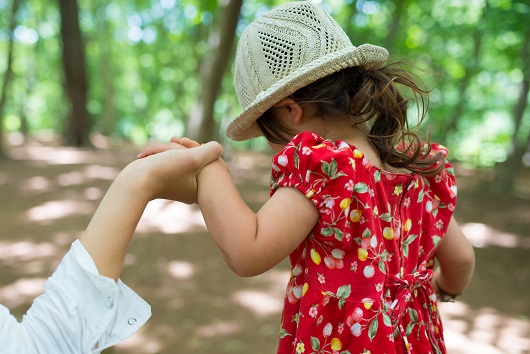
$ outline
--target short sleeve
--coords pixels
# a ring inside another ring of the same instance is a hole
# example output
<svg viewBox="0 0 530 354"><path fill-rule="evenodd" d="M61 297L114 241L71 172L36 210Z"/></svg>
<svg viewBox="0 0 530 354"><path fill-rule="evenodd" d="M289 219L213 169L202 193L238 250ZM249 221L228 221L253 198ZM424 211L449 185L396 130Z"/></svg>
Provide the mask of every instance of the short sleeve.
<svg viewBox="0 0 530 354"><path fill-rule="evenodd" d="M424 178L424 182L428 186L430 198L426 198L425 207L425 211L432 216L430 225L432 234L441 238L445 235L450 220L455 210L457 198L457 189L456 178L453 166L447 159L448 150L443 145L432 143L431 145L432 153L442 153L444 167L438 174Z"/></svg>
<svg viewBox="0 0 530 354"><path fill-rule="evenodd" d="M302 193L318 207L320 206L326 197L328 187L340 177L348 175L341 169L350 166L351 148L344 142L335 143L329 140L325 140L316 134L308 132L304 132L294 137L290 143L278 154L274 156L272 163L271 188L271 197L279 187L289 187L296 188Z"/></svg>

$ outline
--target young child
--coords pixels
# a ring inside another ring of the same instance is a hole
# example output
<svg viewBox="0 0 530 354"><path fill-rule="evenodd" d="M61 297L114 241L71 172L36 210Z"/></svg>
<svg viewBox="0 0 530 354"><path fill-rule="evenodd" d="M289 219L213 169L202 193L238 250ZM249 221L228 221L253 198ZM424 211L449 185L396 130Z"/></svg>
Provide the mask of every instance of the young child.
<svg viewBox="0 0 530 354"><path fill-rule="evenodd" d="M20 323L10 314L8 309L0 305L0 354L99 353L105 349L126 339L138 330L151 316L150 306L119 279L128 246L137 224L148 202L156 198L196 202L196 174L206 164L220 157L223 148L217 143L208 143L199 148L186 151L168 151L149 158L132 162L116 178L97 210L81 239L74 242L55 272L44 285L45 293L37 298Z"/></svg>
<svg viewBox="0 0 530 354"><path fill-rule="evenodd" d="M214 162L203 168L198 177L198 200L209 231L229 267L239 276L253 276L267 271L289 255L291 264L291 277L288 283L281 326L278 353L445 353L442 324L437 310L437 299L447 302L463 291L469 282L474 268L474 252L452 216L456 202L456 187L453 167L444 159L448 151L440 145L423 143L407 123L408 101L400 90L406 89L425 104L428 92L417 85L410 74L398 64L386 64L388 50L371 44L353 46L345 33L327 13L305 0L280 6L266 13L249 25L242 35L237 48L234 83L243 111L227 128L227 135L236 141L264 135L277 154L273 159L270 198L256 214L243 202L222 162ZM173 139L175 143L191 147L197 144L187 139ZM144 151L144 156L164 150L167 146ZM433 274L436 258L440 265Z"/></svg>

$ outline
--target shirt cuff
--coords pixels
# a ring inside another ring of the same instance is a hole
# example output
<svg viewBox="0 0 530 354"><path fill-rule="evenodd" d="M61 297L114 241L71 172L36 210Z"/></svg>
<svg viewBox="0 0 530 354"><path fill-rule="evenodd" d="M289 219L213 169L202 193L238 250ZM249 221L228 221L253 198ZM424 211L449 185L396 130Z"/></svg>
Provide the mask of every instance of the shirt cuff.
<svg viewBox="0 0 530 354"><path fill-rule="evenodd" d="M94 331L94 336L97 340L96 346L100 351L126 339L136 332L151 317L151 308L144 300L120 280L116 283L113 279L100 275L92 258L80 241L76 239L71 246L71 255L73 268L78 270L79 275L78 281L71 284L76 288L77 302L76 306L85 319L88 327Z"/></svg>

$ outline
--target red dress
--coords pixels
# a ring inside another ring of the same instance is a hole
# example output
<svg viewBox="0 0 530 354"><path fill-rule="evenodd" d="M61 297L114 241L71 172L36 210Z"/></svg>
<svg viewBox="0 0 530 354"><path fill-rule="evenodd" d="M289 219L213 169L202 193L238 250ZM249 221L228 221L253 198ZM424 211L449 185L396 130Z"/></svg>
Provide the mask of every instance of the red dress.
<svg viewBox="0 0 530 354"><path fill-rule="evenodd" d="M425 177L415 174L397 174L381 170L371 165L359 150L345 142L326 140L313 133L301 133L294 138L281 153L274 157L271 184L271 195L280 187L294 187L311 200L320 212L320 218L313 230L290 256L291 276L287 289L280 333L278 353L335 353L340 354L445 353L442 325L437 310L436 298L431 283L434 254L447 229L456 201L456 187L453 167L445 160L445 169L434 177ZM441 151L446 157L447 151L443 146L432 144L433 151Z"/></svg>

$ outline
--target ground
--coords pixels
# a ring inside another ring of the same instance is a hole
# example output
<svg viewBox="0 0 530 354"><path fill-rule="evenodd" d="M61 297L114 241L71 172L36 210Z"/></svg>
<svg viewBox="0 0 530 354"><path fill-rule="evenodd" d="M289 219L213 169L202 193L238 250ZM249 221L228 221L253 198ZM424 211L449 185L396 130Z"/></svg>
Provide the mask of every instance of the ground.
<svg viewBox="0 0 530 354"><path fill-rule="evenodd" d="M285 261L263 275L252 278L239 278L229 271L208 236L198 208L178 203L155 201L148 206L131 245L122 279L152 305L153 316L139 333L117 347L106 350L104 354L177 353L197 354L208 353L274 353L285 286L289 275L289 267ZM19 319L26 310L34 297L41 293L44 280L51 274L73 241L81 234L106 190L121 168L134 158L139 149L122 144L114 145L102 142L97 149L77 149L60 147L49 141L34 141L23 145L10 147L8 153L11 159L0 161L0 302L10 308ZM477 264L475 276L466 293L455 303L441 305L448 349L453 354L530 353L530 193L524 188L530 179L529 175L521 176L517 197L500 196L483 188L488 174L457 167L459 186L459 202L455 216L475 247ZM268 197L270 158L265 154L228 152L227 154L233 176L245 200L256 210Z"/></svg>

